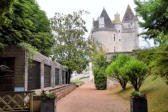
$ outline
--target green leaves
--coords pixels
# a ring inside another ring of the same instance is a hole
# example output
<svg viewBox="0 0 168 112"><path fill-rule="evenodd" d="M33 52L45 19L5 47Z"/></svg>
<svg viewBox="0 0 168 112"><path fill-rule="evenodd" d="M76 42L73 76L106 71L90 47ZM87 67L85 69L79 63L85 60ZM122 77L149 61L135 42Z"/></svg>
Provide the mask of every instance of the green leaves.
<svg viewBox="0 0 168 112"><path fill-rule="evenodd" d="M145 29L147 30L141 34L144 35L145 38L155 38L160 34L157 32L162 32L166 34L168 33L167 28L168 30L168 9L167 5L168 7L168 2L165 0L150 0L143 2L145 1L141 2L140 0L134 0L136 5L137 5L136 10L136 11L138 15L138 16L142 17L143 21L139 22L140 26Z"/></svg>
<svg viewBox="0 0 168 112"><path fill-rule="evenodd" d="M106 88L106 83L107 79L105 75L105 70L107 66L107 58L104 53L104 52L100 50L101 51L97 51L95 48L95 52L93 58L94 56L94 60L92 60L93 66L94 81L96 88L96 89L101 90L107 89Z"/></svg>
<svg viewBox="0 0 168 112"><path fill-rule="evenodd" d="M116 61L114 61L107 67L106 71L106 75L109 76L110 76L118 80L120 83L123 89L125 89L128 79L127 76L128 75L122 74L121 69L131 58L127 55L120 55L114 60Z"/></svg>
<svg viewBox="0 0 168 112"><path fill-rule="evenodd" d="M54 33L54 37L56 40L55 45L53 49L54 53L53 59L62 64L63 65L65 65L67 69L71 72L76 71L79 73L83 71L86 67L89 61L89 56L90 56L92 51L91 48L90 40L85 39L85 37L84 36L87 31L86 29L85 22L82 18L82 15L86 13L85 11L80 11L78 12L74 12L71 14L64 15L64 14L57 13L56 12L54 17L50 19L51 27Z"/></svg>
<svg viewBox="0 0 168 112"><path fill-rule="evenodd" d="M34 1L36 0L15 0L12 7L11 8L12 11L6 13L5 15L9 21L8 24L4 24L2 25L2 29L0 29L0 40L3 44L10 45L16 45L20 43L25 42L32 45L33 46L38 49L38 51L47 56L49 56L51 53L51 47L52 47L54 43L54 39L51 32L50 25L49 21L44 12L45 11L40 10L38 4Z"/></svg>
<svg viewBox="0 0 168 112"><path fill-rule="evenodd" d="M129 81L130 81L136 91L139 91L140 86L141 88L142 82L143 82L146 75L149 71L150 71L148 66L142 62L139 61L135 59L132 59L126 63L121 69L121 73L127 76Z"/></svg>
<svg viewBox="0 0 168 112"><path fill-rule="evenodd" d="M8 24L9 21L5 15L6 13L10 12L10 9L14 1L15 0L1 0L0 3L0 30L2 27L2 25Z"/></svg>

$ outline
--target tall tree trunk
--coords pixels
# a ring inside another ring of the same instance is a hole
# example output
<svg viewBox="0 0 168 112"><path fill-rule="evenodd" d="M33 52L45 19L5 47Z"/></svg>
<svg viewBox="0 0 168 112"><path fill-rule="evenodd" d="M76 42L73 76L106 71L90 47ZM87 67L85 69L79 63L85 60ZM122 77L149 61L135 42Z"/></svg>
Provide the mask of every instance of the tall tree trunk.
<svg viewBox="0 0 168 112"><path fill-rule="evenodd" d="M120 81L122 80L119 81L121 86L124 91L126 88L127 81Z"/></svg>

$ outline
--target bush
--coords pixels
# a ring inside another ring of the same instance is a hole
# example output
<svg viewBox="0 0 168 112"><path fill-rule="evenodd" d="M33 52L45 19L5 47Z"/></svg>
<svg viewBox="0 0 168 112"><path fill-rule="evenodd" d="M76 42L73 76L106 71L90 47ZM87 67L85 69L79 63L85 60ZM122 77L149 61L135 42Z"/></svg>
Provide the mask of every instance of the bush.
<svg viewBox="0 0 168 112"><path fill-rule="evenodd" d="M77 79L70 81L76 84L76 87L78 87L84 84L85 83L79 80L80 79Z"/></svg>
<svg viewBox="0 0 168 112"><path fill-rule="evenodd" d="M110 76L118 80L123 89L126 89L126 85L128 81L128 77L124 74L121 73L121 67L123 67L127 61L128 62L131 58L127 55L121 55L117 57L116 60L109 65L106 70L106 75Z"/></svg>
<svg viewBox="0 0 168 112"><path fill-rule="evenodd" d="M121 69L121 73L124 75L128 76L128 80L130 81L133 86L135 90L135 91L139 91L140 88L144 80L146 75L149 71L149 67L145 64L142 62L135 59L132 59L126 63Z"/></svg>
<svg viewBox="0 0 168 112"><path fill-rule="evenodd" d="M94 56L93 67L94 81L96 88L96 89L101 90L107 89L106 88L107 79L105 75L105 70L107 66L107 61L106 63L107 58L104 53L103 50L101 53L101 51L99 52Z"/></svg>
<svg viewBox="0 0 168 112"><path fill-rule="evenodd" d="M103 67L98 68L100 67L95 68L97 67L93 68L94 78L94 82L97 90L105 90L106 88L107 83L107 79L104 74L105 72L105 68Z"/></svg>

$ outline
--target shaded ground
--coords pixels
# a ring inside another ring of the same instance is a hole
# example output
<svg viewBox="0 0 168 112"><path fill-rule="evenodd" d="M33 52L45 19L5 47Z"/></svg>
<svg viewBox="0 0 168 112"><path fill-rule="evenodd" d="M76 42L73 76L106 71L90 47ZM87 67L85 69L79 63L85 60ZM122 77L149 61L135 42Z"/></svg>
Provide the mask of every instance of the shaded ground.
<svg viewBox="0 0 168 112"><path fill-rule="evenodd" d="M108 90L103 91L101 90L96 90L93 84L85 84L75 90L65 97L59 101L57 103L57 112L129 112L129 107L128 102L127 102L119 97L115 95L110 95Z"/></svg>

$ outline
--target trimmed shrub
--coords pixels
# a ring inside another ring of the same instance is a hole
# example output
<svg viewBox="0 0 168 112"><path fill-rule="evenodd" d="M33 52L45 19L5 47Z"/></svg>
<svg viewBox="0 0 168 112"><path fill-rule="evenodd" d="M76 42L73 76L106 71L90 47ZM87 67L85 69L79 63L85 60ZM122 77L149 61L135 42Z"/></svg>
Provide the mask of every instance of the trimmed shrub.
<svg viewBox="0 0 168 112"><path fill-rule="evenodd" d="M97 90L105 90L107 85L107 79L104 74L105 70L105 68L103 67L98 68L100 67L95 68L93 69L94 77L94 82Z"/></svg>
<svg viewBox="0 0 168 112"><path fill-rule="evenodd" d="M128 55L121 55L117 57L116 60L109 65L106 70L106 75L109 76L110 76L118 80L120 84L123 89L126 89L126 85L128 81L128 77L124 74L121 73L121 67L123 67L126 63L127 62L131 59Z"/></svg>
<svg viewBox="0 0 168 112"><path fill-rule="evenodd" d="M105 70L107 66L106 58L107 60L107 58L103 52L100 52L96 54L94 58L93 65L93 71L94 77L94 81L96 88L96 89L101 90L107 89L106 88L107 83L106 85L107 82L107 79L105 75Z"/></svg>
<svg viewBox="0 0 168 112"><path fill-rule="evenodd" d="M135 90L135 91L139 91L140 88L145 78L147 73L150 71L148 66L142 62L135 59L131 59L131 60L127 62L124 66L124 67L121 68L121 73L124 75L128 76L128 80L130 81L133 86Z"/></svg>

